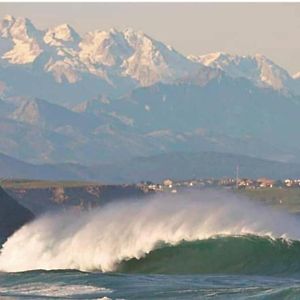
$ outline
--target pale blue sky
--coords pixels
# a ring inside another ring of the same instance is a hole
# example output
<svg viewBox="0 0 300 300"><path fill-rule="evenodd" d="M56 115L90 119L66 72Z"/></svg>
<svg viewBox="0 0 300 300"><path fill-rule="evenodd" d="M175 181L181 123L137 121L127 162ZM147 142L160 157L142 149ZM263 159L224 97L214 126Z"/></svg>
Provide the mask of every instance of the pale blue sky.
<svg viewBox="0 0 300 300"><path fill-rule="evenodd" d="M0 18L9 13L16 16L25 16L31 19L36 26L42 29L62 23L69 23L81 34L87 31L97 29L107 29L114 27L121 29L128 27L142 30L151 36L173 46L177 50L185 54L204 54L210 52L222 51L231 53L250 54L260 53L264 54L292 73L300 71L300 3L283 4L265 3L252 4L242 3L220 4L214 3L73 3L0 3Z"/></svg>

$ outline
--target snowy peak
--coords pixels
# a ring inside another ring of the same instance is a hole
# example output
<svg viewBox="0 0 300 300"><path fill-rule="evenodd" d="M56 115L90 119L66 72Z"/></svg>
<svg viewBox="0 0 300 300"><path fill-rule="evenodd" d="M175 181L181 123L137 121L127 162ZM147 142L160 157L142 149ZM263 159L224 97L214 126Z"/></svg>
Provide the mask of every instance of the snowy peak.
<svg viewBox="0 0 300 300"><path fill-rule="evenodd" d="M128 75L139 81L141 85L146 86L151 85L157 82L170 82L186 76L190 73L196 73L201 67L201 66L190 61L187 58L180 54L170 47L162 43L151 38L142 32L140 31L135 31L131 29L125 29L123 32L125 38L133 50L133 55L128 58L123 64L124 74Z"/></svg>
<svg viewBox="0 0 300 300"><path fill-rule="evenodd" d="M216 62L221 61L228 60L232 57L230 56L232 55L221 52L214 52L216 53L211 53L199 56L191 55L188 57L189 59L195 62L200 62L205 65L207 66L211 66L212 64L216 64ZM221 69L221 66L220 67Z"/></svg>
<svg viewBox="0 0 300 300"><path fill-rule="evenodd" d="M151 47L156 41L151 38L143 32L139 30L136 31L131 28L126 28L126 29L121 32L121 33L124 37L128 43L133 49L137 49L147 45Z"/></svg>
<svg viewBox="0 0 300 300"><path fill-rule="evenodd" d="M14 17L10 15L6 15L0 22L0 35L2 38L6 38L9 37L9 30L12 26L15 21L15 19Z"/></svg>
<svg viewBox="0 0 300 300"><path fill-rule="evenodd" d="M202 84L220 75L216 71L221 71L234 78L242 77L246 78L259 86L271 87L277 90L286 90L299 91L299 80L295 80L283 69L262 55L247 56L233 55L221 52L211 53L206 55L186 57L167 45L154 39L141 31L137 31L130 28L123 30L111 29L106 31L102 30L96 30L88 33L81 38L77 32L68 24L62 24L44 31L39 30L26 18L17 18L7 15L0 22L0 65L18 65L20 71L24 65L26 70L42 76L42 74L50 75L56 83L76 84L83 81L89 86L93 81L95 85L105 85L112 89L130 89L140 86L149 86L159 82L168 83L175 83L188 80ZM212 74L210 69L215 69Z"/></svg>
<svg viewBox="0 0 300 300"><path fill-rule="evenodd" d="M139 82L140 85L147 86L160 81L165 82L174 80L184 76L189 72L193 72L200 69L199 63L193 63L185 57L166 45L151 38L142 32L133 30L129 28L122 31L114 29L107 31L96 31L88 33L83 39L79 46L81 50L79 54L81 61L88 65L92 65L97 70L103 68L106 72L115 74L117 73L121 76L130 77Z"/></svg>
<svg viewBox="0 0 300 300"><path fill-rule="evenodd" d="M44 37L44 42L49 45L59 47L67 44L67 45L71 43L78 44L80 41L80 37L78 33L70 26L67 24L62 24L60 25L55 27L47 31Z"/></svg>
<svg viewBox="0 0 300 300"><path fill-rule="evenodd" d="M30 33L30 29L32 30L34 27L28 18L17 18L17 19L10 15L6 15L0 22L0 31L1 37L8 38L8 37L12 37L21 38L21 33L23 36L26 34L28 38L28 33Z"/></svg>
<svg viewBox="0 0 300 300"><path fill-rule="evenodd" d="M81 49L79 55L82 60L89 64L96 65L113 66L120 65L124 59L125 59L130 55L132 51L124 37L121 32L114 29L109 30L111 31L99 31L90 32L86 35L82 41L79 46Z"/></svg>
<svg viewBox="0 0 300 300"><path fill-rule="evenodd" d="M80 70L84 70L86 69L80 61L78 57L78 45L82 39L79 35L72 27L67 24L62 24L48 30L44 35L43 40L46 45L45 49L46 55L48 58L47 62L44 67L44 70L52 74L56 82L61 83L65 82L71 83L75 83L81 80Z"/></svg>
<svg viewBox="0 0 300 300"><path fill-rule="evenodd" d="M217 52L204 55L198 56L190 56L189 58L193 61L201 63L207 66L220 69L232 77L235 78L243 77L249 79L257 85L262 86L266 86L271 87L277 90L283 90L286 86L292 79L288 72L283 69L267 58L263 55L257 54L253 56L249 56L233 55L222 52Z"/></svg>
<svg viewBox="0 0 300 300"><path fill-rule="evenodd" d="M260 78L262 82L274 88L274 89L281 90L285 88L287 83L291 80L291 76L282 68L263 55L258 54L254 56L256 57L255 58L260 71Z"/></svg>
<svg viewBox="0 0 300 300"><path fill-rule="evenodd" d="M41 32L36 29L29 19L25 18L15 18L11 16L7 16L0 22L0 37L3 39L10 39L13 43L13 47L7 52L2 55L2 59L4 59L11 63L16 64L25 64L32 63L43 51L41 47L40 42Z"/></svg>
<svg viewBox="0 0 300 300"><path fill-rule="evenodd" d="M294 74L293 77L295 80L300 80L300 72L298 72Z"/></svg>
<svg viewBox="0 0 300 300"><path fill-rule="evenodd" d="M8 15L1 21L0 26L1 37L5 37L6 38L10 37L19 40L25 40L31 38L36 38L39 34L39 32L34 26L29 19L25 18L15 18L12 16Z"/></svg>

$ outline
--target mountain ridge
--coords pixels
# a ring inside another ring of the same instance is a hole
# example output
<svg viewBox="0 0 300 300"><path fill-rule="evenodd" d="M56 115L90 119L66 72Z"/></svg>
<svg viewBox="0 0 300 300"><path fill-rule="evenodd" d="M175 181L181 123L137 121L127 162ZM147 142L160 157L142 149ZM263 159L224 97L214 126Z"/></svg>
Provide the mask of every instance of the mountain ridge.
<svg viewBox="0 0 300 300"><path fill-rule="evenodd" d="M224 53L185 56L169 46L152 38L145 33L128 28L123 30L96 30L88 32L81 37L69 24L62 24L43 30L37 29L29 19L6 16L0 23L0 67L5 69L8 73L12 72L12 76L16 76L16 72L27 74L18 80L33 80L42 85L45 92L34 93L33 88L19 90L17 83L7 76L0 76L0 80L6 85L10 95L19 93L54 101L48 95L53 94L53 89L59 89L56 93L58 102L84 102L84 94L78 94L77 84L86 90L91 90L86 94L86 98L92 98L103 92L108 95L124 93L141 86L149 86L159 82L166 83L174 83L200 73L203 77L210 78L209 73L219 69L234 77L243 77L262 87L271 87L277 90L300 94L300 85L299 81L269 59L262 55L248 56L232 55Z"/></svg>
<svg viewBox="0 0 300 300"><path fill-rule="evenodd" d="M198 82L198 76L193 84L184 82L175 84L158 83L149 87L141 87L122 97L109 97L101 96L70 108L60 106L40 99L10 98L0 102L4 112L0 116L0 151L25 161L37 163L58 163L65 162L85 164L111 162L113 161L176 151L206 151L227 152L285 161L298 161L299 141L296 137L298 133L298 122L300 111L300 98L284 95L272 89L258 88L245 78L235 79L217 72L217 76L204 84Z"/></svg>
<svg viewBox="0 0 300 300"><path fill-rule="evenodd" d="M221 52L217 52L215 53L211 53L199 56L190 56L191 60L199 62L207 66L219 69L223 71L232 77L235 78L243 77L248 79L259 86L265 86L274 88L276 90L293 90L294 78L285 70L281 67L277 65L265 56L261 54L249 55L237 55Z"/></svg>
<svg viewBox="0 0 300 300"><path fill-rule="evenodd" d="M30 163L59 163L100 164L131 159L140 156L149 156L178 151L211 151L238 154L242 154L281 161L297 162L300 145L298 130L300 110L300 97L295 94L300 81L263 55L245 56L216 53L198 57L187 57L174 49L140 31L129 29L94 30L81 37L69 24L62 24L43 30L36 28L29 19L7 16L0 23L0 151Z"/></svg>
<svg viewBox="0 0 300 300"><path fill-rule="evenodd" d="M146 157L138 157L113 163L99 164L89 166L85 166L77 164L52 164L36 165L23 162L2 154L0 154L0 175L4 181L5 179L34 180L44 180L93 181L108 184L130 184L145 181L161 182L163 179L170 178L176 180L212 178L234 178L235 174L236 166L239 165L240 171L240 176L246 178L254 178L267 177L275 179L296 178L300 178L300 164L279 162L277 161L265 160L247 156L227 153L207 152L201 152L197 153L189 152L175 152Z"/></svg>

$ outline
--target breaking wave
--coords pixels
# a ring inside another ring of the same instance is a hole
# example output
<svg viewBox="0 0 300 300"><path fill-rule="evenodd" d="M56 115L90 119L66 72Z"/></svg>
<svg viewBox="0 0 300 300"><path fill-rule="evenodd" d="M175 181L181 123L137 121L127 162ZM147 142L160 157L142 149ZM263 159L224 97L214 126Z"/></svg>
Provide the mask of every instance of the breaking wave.
<svg viewBox="0 0 300 300"><path fill-rule="evenodd" d="M300 242L296 241L291 242L284 239L272 239L268 237L262 237L251 235L246 235L242 236L230 236L216 237L204 240L189 242L182 242L176 246L166 245L152 251L146 256L140 259L131 259L127 261L123 261L118 267L118 272L133 273L180 274L245 274L250 275L254 274L259 275L296 275L300 274Z"/></svg>
<svg viewBox="0 0 300 300"><path fill-rule="evenodd" d="M229 193L213 191L200 191L173 195L157 195L151 198L141 199L130 199L90 211L77 214L71 212L45 215L24 226L12 236L8 240L4 245L0 257L0 271L14 272L41 269L49 270L60 269L76 269L81 271L163 273L227 273L250 274L272 274L297 273L300 269L300 219L285 212L273 210L260 204Z"/></svg>

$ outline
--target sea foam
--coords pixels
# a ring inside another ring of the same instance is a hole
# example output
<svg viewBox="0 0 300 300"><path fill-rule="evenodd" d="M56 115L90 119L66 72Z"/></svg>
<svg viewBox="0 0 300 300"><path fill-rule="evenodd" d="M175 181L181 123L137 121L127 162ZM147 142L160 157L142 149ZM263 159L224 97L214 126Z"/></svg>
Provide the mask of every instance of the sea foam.
<svg viewBox="0 0 300 300"><path fill-rule="evenodd" d="M39 269L51 270L56 269L76 269L84 271L96 270L107 272L116 270L120 262L134 258L138 259L145 256L163 242L174 246L182 241L193 241L206 239L220 235L231 236L250 234L275 238L281 237L296 240L300 238L300 220L284 211L277 211L261 204L227 192L201 190L196 192L187 192L174 195L166 194L160 194L144 199L129 199L77 214L70 212L43 215L31 223L24 226L12 236L8 240L4 245L0 257L0 270L12 272Z"/></svg>

